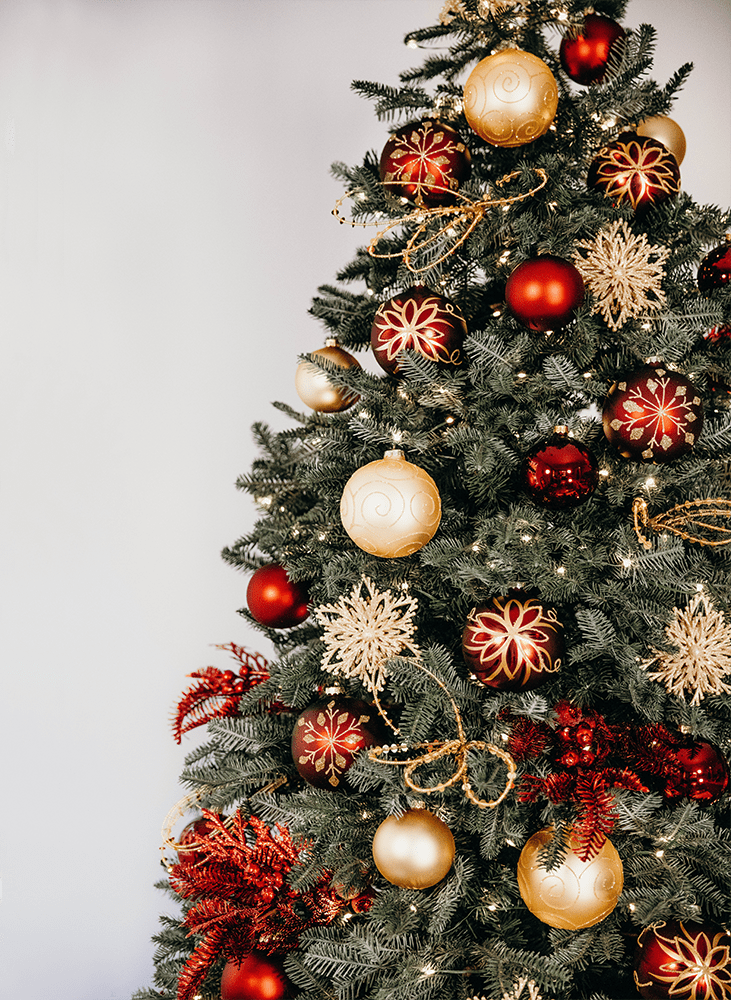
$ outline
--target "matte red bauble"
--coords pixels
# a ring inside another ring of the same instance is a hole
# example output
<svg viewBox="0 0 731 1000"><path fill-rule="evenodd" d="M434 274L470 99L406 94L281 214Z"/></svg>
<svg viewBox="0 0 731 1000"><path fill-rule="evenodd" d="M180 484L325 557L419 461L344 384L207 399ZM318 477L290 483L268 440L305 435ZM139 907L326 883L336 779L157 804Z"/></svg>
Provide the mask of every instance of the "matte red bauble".
<svg viewBox="0 0 731 1000"><path fill-rule="evenodd" d="M522 262L511 274L506 284L505 299L512 313L529 328L542 331L560 328L572 318L575 310L583 302L585 291L583 278L576 267L569 261L549 255Z"/></svg>
<svg viewBox="0 0 731 1000"><path fill-rule="evenodd" d="M731 995L731 937L722 927L707 923L668 921L643 929L638 938L638 949L635 961L634 980L641 996L647 1000L727 1000Z"/></svg>
<svg viewBox="0 0 731 1000"><path fill-rule="evenodd" d="M588 188L602 192L616 204L629 203L638 214L649 208L677 195L680 189L680 173L676 159L660 141L631 132L624 132L614 141L601 149L591 164L587 178Z"/></svg>
<svg viewBox="0 0 731 1000"><path fill-rule="evenodd" d="M699 289L703 292L724 287L731 282L731 241L710 251L703 260L698 271L697 280Z"/></svg>
<svg viewBox="0 0 731 1000"><path fill-rule="evenodd" d="M598 483L598 469L596 460L587 447L569 437L565 427L559 425L548 440L541 442L528 452L523 465L523 479L526 490L535 501L551 509L564 509L573 507L581 503L592 495Z"/></svg>
<svg viewBox="0 0 731 1000"><path fill-rule="evenodd" d="M469 178L471 167L470 153L460 135L451 127L434 120L426 120L405 125L392 134L383 149L380 160L380 177L386 191L421 207L432 207L453 204L456 199L455 192L461 183Z"/></svg>
<svg viewBox="0 0 731 1000"><path fill-rule="evenodd" d="M666 760L666 773L670 774L666 781L665 796L670 799L686 798L701 802L711 802L717 800L727 790L729 782L729 768L721 750L705 740L697 739L689 746L668 750Z"/></svg>
<svg viewBox="0 0 731 1000"><path fill-rule="evenodd" d="M559 670L563 653L563 629L553 608L519 593L513 593L506 596L497 597L471 611L463 634L462 649L465 662L484 685L502 690L530 690L542 684Z"/></svg>
<svg viewBox="0 0 731 1000"><path fill-rule="evenodd" d="M442 365L455 366L463 362L462 345L467 333L466 323L458 307L448 299L421 286L415 286L398 294L378 308L371 329L371 346L377 362L387 372L393 374L399 370L401 352L408 350L417 352L426 358Z"/></svg>
<svg viewBox="0 0 731 1000"><path fill-rule="evenodd" d="M623 28L612 19L598 14L587 14L582 31L577 36L564 38L560 46L559 55L562 68L573 81L583 85L601 82L604 78L612 47L626 35Z"/></svg>
<svg viewBox="0 0 731 1000"><path fill-rule="evenodd" d="M671 460L691 450L700 435L704 419L702 399L691 381L676 372L669 371L658 364L651 364L620 380L611 387L605 402L603 412L603 425L605 436L626 458L663 462Z"/></svg>
<svg viewBox="0 0 731 1000"><path fill-rule="evenodd" d="M280 961L274 958L255 952L249 955L240 963L229 961L224 968L221 981L220 1000L284 1000L292 995Z"/></svg>
<svg viewBox="0 0 731 1000"><path fill-rule="evenodd" d="M302 712L295 723L291 746L293 759L298 772L303 779L313 786L326 789L335 789L341 786L343 777L353 763L358 752L362 749L386 742L386 731L375 707L360 700L342 696L334 696L319 701Z"/></svg>
<svg viewBox="0 0 731 1000"><path fill-rule="evenodd" d="M249 610L256 621L265 626L275 628L290 628L304 621L308 615L307 603L309 598L307 589L303 584L290 581L286 571L280 564L269 564L257 569L250 579L247 590L247 603Z"/></svg>

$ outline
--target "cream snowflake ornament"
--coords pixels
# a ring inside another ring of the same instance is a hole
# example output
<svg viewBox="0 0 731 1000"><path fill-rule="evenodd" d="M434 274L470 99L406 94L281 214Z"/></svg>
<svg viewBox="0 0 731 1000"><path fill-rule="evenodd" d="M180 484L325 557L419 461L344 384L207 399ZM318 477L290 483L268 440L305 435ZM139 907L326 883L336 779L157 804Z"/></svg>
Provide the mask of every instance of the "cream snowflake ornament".
<svg viewBox="0 0 731 1000"><path fill-rule="evenodd" d="M404 595L396 598L390 590L381 593L366 575L352 589L350 596L340 598L338 602L320 606L314 610L314 616L324 630L323 638L327 648L321 665L329 673L359 680L367 690L376 694L383 689L386 677L385 663L390 658L407 652L420 659L420 650L412 638L416 628L413 620L418 606L417 599Z"/></svg>
<svg viewBox="0 0 731 1000"><path fill-rule="evenodd" d="M501 1000L543 1000L537 985L534 981L525 978L521 978L516 981L513 989L502 994ZM487 1000L487 998L475 996L470 1000Z"/></svg>
<svg viewBox="0 0 731 1000"><path fill-rule="evenodd" d="M616 331L629 319L659 310L667 300L660 284L665 274L663 265L670 255L669 249L649 244L645 235L634 236L625 220L617 220L606 229L599 232L593 241L579 241L572 260L583 277L586 288L595 295L597 301L594 311L601 314L611 330Z"/></svg>
<svg viewBox="0 0 731 1000"><path fill-rule="evenodd" d="M706 695L731 694L731 687L722 679L731 674L731 626L726 621L722 612L716 610L707 596L699 592L684 609L673 608L673 621L664 629L669 642L678 652L652 650L655 656L640 663L643 668L658 667L647 675L650 679L662 682L669 693L682 697L687 693L694 692L690 704L696 707Z"/></svg>

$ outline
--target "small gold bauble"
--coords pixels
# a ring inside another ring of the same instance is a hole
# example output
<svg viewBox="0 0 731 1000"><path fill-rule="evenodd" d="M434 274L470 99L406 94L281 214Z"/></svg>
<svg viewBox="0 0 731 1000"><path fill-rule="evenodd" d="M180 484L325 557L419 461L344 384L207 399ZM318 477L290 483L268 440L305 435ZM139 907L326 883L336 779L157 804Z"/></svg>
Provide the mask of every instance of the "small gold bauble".
<svg viewBox="0 0 731 1000"><path fill-rule="evenodd" d="M533 834L524 847L519 858L517 870L519 890L525 904L534 915L551 927L574 930L590 927L608 916L616 906L623 887L623 866L617 851L607 838L600 851L587 861L580 860L570 844L567 856L559 866L549 871L538 860L539 853L555 834L550 827Z"/></svg>
<svg viewBox="0 0 731 1000"><path fill-rule="evenodd" d="M654 116L644 120L636 129L637 134L654 139L662 143L674 157L679 167L683 160L686 150L686 140L683 131L675 121L665 116Z"/></svg>
<svg viewBox="0 0 731 1000"><path fill-rule="evenodd" d="M295 378L295 388L302 401L313 410L320 412L340 412L357 401L359 396L347 388L333 384L325 371L308 361L302 361L297 368ZM329 341L325 347L310 353L314 356L321 357L343 368L360 367L358 360L337 345L335 341Z"/></svg>
<svg viewBox="0 0 731 1000"><path fill-rule="evenodd" d="M558 103L558 90L555 78L545 62L533 54L518 49L506 49L483 59L474 67L464 86L464 113L470 127L482 138L491 144L503 147L513 147L531 142L545 134L554 119Z"/></svg>
<svg viewBox="0 0 731 1000"><path fill-rule="evenodd" d="M380 873L390 882L403 888L422 889L434 885L444 877L451 867L455 853L455 842L449 827L432 813L424 809L411 809L398 818L392 816L383 821L377 829L373 842L373 859Z"/></svg>
<svg viewBox="0 0 731 1000"><path fill-rule="evenodd" d="M357 470L346 483L341 500L340 512L343 525L350 538L362 549L370 554L386 558L396 558L409 555L423 547L435 534L441 518L441 501L437 487L431 476L419 467L407 461L400 450L387 451L382 460L371 462Z"/></svg>

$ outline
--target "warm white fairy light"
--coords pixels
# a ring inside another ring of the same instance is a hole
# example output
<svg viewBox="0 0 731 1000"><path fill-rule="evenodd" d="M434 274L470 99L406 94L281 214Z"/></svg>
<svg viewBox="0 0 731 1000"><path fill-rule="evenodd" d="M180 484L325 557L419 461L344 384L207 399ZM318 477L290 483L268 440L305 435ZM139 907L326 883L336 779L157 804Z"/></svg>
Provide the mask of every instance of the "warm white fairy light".
<svg viewBox="0 0 731 1000"><path fill-rule="evenodd" d="M521 536L521 540L526 543L532 541L532 536L529 534L524 534Z"/></svg>
<svg viewBox="0 0 731 1000"><path fill-rule="evenodd" d="M566 574L566 568L562 566L559 566L556 571L558 575L563 576Z"/></svg>
<svg viewBox="0 0 731 1000"><path fill-rule="evenodd" d="M655 479L652 477L648 477L645 481L645 488L651 489L655 488L657 484Z"/></svg>
<svg viewBox="0 0 731 1000"><path fill-rule="evenodd" d="M502 311L501 309L497 309L493 311L492 315L496 318L501 316L502 315Z"/></svg>
<svg viewBox="0 0 731 1000"><path fill-rule="evenodd" d="M664 855L664 850L660 849L655 852L655 856L658 858L662 858Z"/></svg>
<svg viewBox="0 0 731 1000"><path fill-rule="evenodd" d="M431 965L426 965L421 968L422 974L426 976L430 976L435 974L437 970Z"/></svg>
<svg viewBox="0 0 731 1000"><path fill-rule="evenodd" d="M370 414L367 410L363 410L359 411L358 415L361 419L365 419L369 418Z"/></svg>
<svg viewBox="0 0 731 1000"><path fill-rule="evenodd" d="M448 415L445 419L445 423L449 425L450 425L454 424L455 420L454 416Z"/></svg>
<svg viewBox="0 0 731 1000"><path fill-rule="evenodd" d="M411 912L416 913L417 911L417 907L413 904L411 904L410 907L409 906Z"/></svg>
<svg viewBox="0 0 731 1000"><path fill-rule="evenodd" d="M609 469L604 468L599 470L599 475L605 478L609 477L610 473Z"/></svg>
<svg viewBox="0 0 731 1000"><path fill-rule="evenodd" d="M520 371L522 372L518 372L516 377L521 380L526 378L528 377L527 373Z"/></svg>
<svg viewBox="0 0 731 1000"><path fill-rule="evenodd" d="M397 444L401 442L404 436L402 431L398 429L393 429L391 432L391 437L394 444Z"/></svg>
<svg viewBox="0 0 731 1000"><path fill-rule="evenodd" d="M697 583L696 586L696 591L701 593L704 589L704 585L701 583Z"/></svg>

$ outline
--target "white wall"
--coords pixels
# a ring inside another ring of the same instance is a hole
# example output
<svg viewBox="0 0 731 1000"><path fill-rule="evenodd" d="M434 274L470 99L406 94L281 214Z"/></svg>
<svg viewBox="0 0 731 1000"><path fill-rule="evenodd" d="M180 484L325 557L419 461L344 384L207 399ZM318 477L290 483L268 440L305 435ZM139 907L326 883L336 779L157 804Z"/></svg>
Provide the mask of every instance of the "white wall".
<svg viewBox="0 0 731 1000"><path fill-rule="evenodd" d="M329 213L340 189L327 173L331 161L358 162L366 148L380 149L386 132L348 86L357 77L397 84L397 72L421 57L400 44L405 31L437 20L439 0L6 0L0 6L0 482L3 641L2 692L2 960L0 994L25 1000L111 1000L149 983L157 912L170 906L156 891L160 821L182 792L176 781L185 752L170 737L168 717L190 671L207 664L229 665L210 644L231 641L262 648L235 613L244 602L246 579L220 562L218 552L250 526L254 512L232 483L254 458L248 428L257 419L283 420L267 404L274 398L298 404L292 381L296 354L322 345L321 329L305 312L317 285L330 280L364 237L337 225ZM730 77L731 8L726 0L676 0L635 0L628 24L650 21L659 28L657 79L691 58L698 67L673 113L689 137L683 183L699 201L731 204Z"/></svg>

